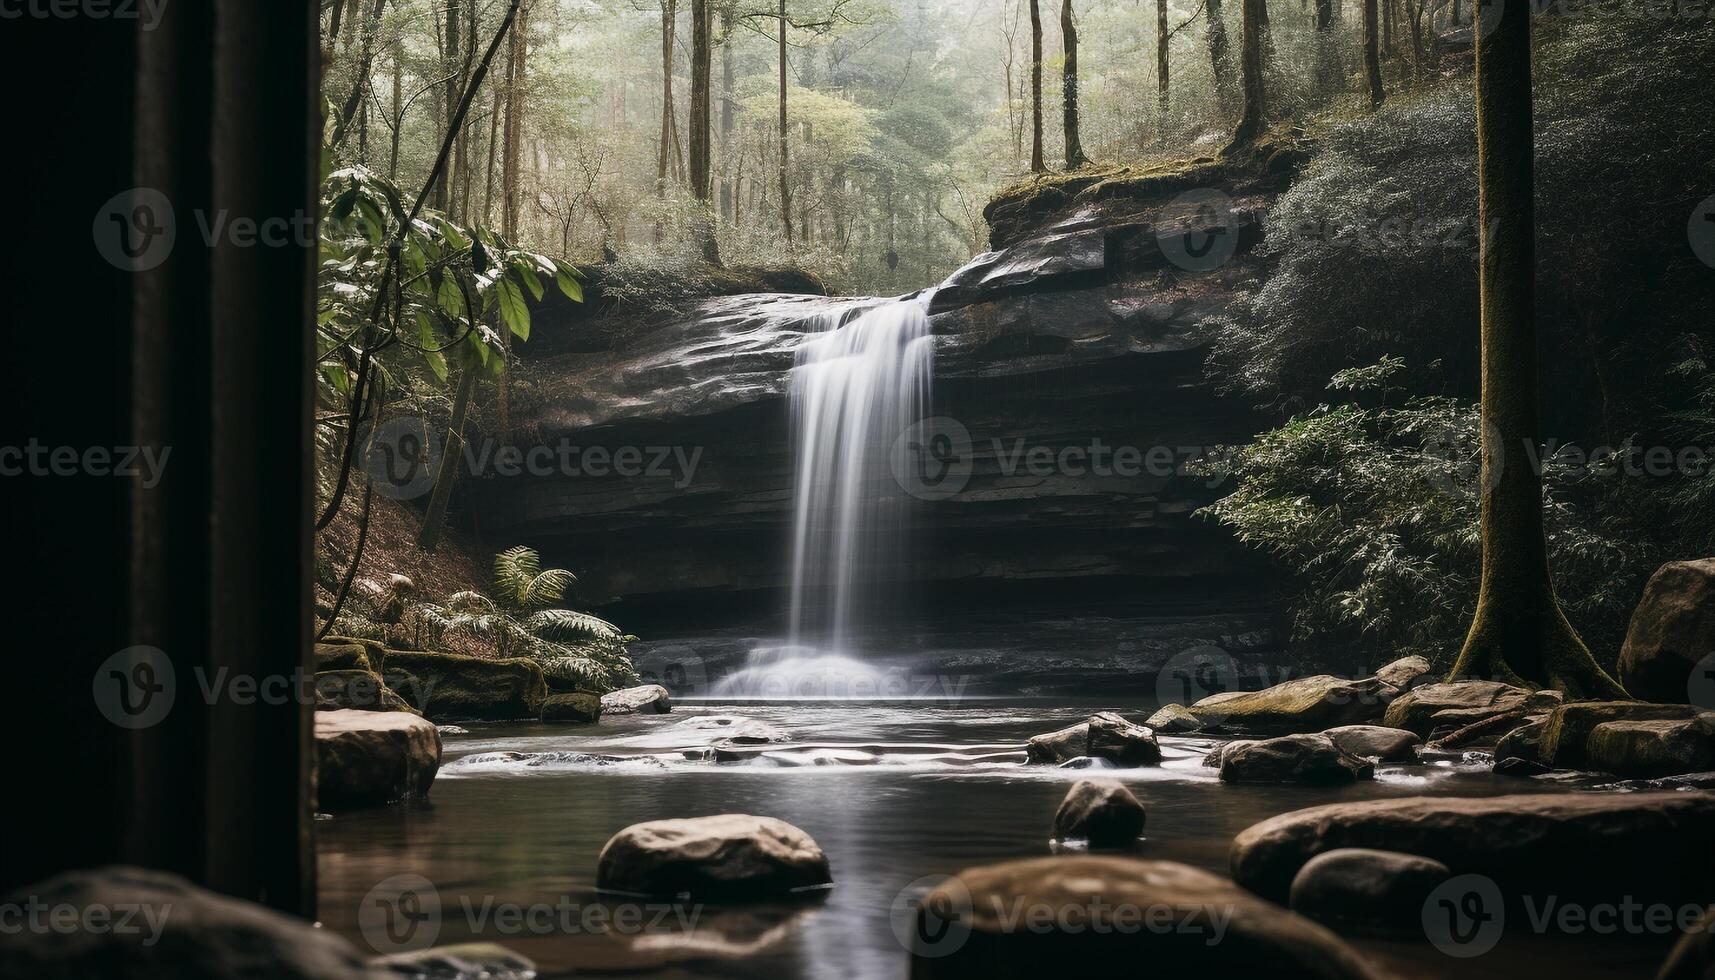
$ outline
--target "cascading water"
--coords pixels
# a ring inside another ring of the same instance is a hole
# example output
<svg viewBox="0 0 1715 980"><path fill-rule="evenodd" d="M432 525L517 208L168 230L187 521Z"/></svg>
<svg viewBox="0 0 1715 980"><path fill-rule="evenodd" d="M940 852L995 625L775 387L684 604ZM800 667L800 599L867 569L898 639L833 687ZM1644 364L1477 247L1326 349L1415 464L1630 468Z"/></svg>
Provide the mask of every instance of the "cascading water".
<svg viewBox="0 0 1715 980"><path fill-rule="evenodd" d="M885 303L843 323L844 311L824 314L815 333L799 347L789 386L795 449L795 506L791 550L791 586L787 646L753 651L749 667L725 678L714 690L722 696L835 697L884 693L887 686L877 669L861 660L863 626L873 621L879 596L876 590L904 555L906 512L911 499L895 477L895 454L909 428L924 417L931 395L933 344L924 298Z"/></svg>

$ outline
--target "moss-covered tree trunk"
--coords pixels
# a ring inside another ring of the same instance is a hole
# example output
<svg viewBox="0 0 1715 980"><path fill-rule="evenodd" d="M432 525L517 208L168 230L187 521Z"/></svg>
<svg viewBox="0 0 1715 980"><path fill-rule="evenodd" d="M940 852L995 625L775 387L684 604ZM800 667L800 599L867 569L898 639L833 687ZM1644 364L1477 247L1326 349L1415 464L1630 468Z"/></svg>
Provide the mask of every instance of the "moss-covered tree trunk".
<svg viewBox="0 0 1715 980"><path fill-rule="evenodd" d="M1364 60L1370 103L1372 108L1379 107L1385 99L1380 61L1378 21L1378 0L1364 0L1363 16Z"/></svg>
<svg viewBox="0 0 1715 980"><path fill-rule="evenodd" d="M1218 100L1224 111L1230 109L1232 102L1232 93L1230 55L1230 44L1228 39L1221 0L1206 0L1207 28L1207 41Z"/></svg>
<svg viewBox="0 0 1715 980"><path fill-rule="evenodd" d="M1539 436L1539 372L1534 312L1534 226L1530 6L1509 3L1479 6L1479 18L1500 17L1500 23L1478 29L1476 88L1481 239L1480 269L1483 448L1481 586L1475 618L1452 674L1545 685L1577 697L1624 697L1624 691L1600 667L1564 615L1551 582L1543 520L1541 481L1526 450Z"/></svg>
<svg viewBox="0 0 1715 980"><path fill-rule="evenodd" d="M1264 25L1263 15L1265 0L1242 0L1241 75L1243 102L1243 112L1239 123L1225 152L1231 154L1246 147L1260 135L1266 123L1266 98L1263 61Z"/></svg>
<svg viewBox="0 0 1715 980"><path fill-rule="evenodd" d="M1042 81L1043 47L1043 34L1039 0L1030 0L1030 8L1032 36L1031 88L1033 139L1032 146L1031 169L1035 174L1047 171L1043 145L1044 139Z"/></svg>
<svg viewBox="0 0 1715 980"><path fill-rule="evenodd" d="M1081 144L1079 105L1078 37L1076 29L1073 0L1062 0L1061 23L1064 53L1063 92L1064 153L1067 169L1076 169L1089 163Z"/></svg>

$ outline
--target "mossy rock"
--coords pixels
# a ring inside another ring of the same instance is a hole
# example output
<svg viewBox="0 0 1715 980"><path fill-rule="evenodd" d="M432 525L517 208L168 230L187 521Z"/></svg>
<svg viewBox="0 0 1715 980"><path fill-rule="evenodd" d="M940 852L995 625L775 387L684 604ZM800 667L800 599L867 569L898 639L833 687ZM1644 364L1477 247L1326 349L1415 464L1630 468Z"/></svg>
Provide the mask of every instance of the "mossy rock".
<svg viewBox="0 0 1715 980"><path fill-rule="evenodd" d="M1245 732L1271 735L1310 734L1341 726L1378 722L1387 706L1385 686L1375 678L1347 679L1326 674L1294 679L1257 692L1227 692L1205 698L1190 707L1190 712L1207 725L1216 725Z"/></svg>
<svg viewBox="0 0 1715 980"><path fill-rule="evenodd" d="M315 676L315 697L317 710L346 709L377 711L405 711L415 714L419 713L403 698L387 686L381 675L372 670L319 670Z"/></svg>
<svg viewBox="0 0 1715 980"><path fill-rule="evenodd" d="M343 638L336 640L331 639L326 642L315 643L314 652L317 671L340 671L353 670L371 672L375 671L375 665L365 646L355 641L350 641Z"/></svg>
<svg viewBox="0 0 1715 980"><path fill-rule="evenodd" d="M543 700L542 721L549 722L593 723L600 719L602 708L600 695L587 692L552 692Z"/></svg>
<svg viewBox="0 0 1715 980"><path fill-rule="evenodd" d="M1614 721L1597 725L1590 733L1585 749L1590 767L1627 778L1650 779L1715 770L1715 713L1705 713L1689 719L1669 719Z"/></svg>
<svg viewBox="0 0 1715 980"><path fill-rule="evenodd" d="M386 650L380 670L388 685L434 722L473 720L540 720L548 690L540 665L526 659L494 659L447 653Z"/></svg>
<svg viewBox="0 0 1715 980"><path fill-rule="evenodd" d="M1579 769L1590 767L1593 763L1589 751L1590 735L1599 726L1609 722L1684 721L1694 717L1697 710L1688 705L1667 705L1636 701L1604 701L1567 704L1551 712L1540 739L1539 762L1556 768Z"/></svg>

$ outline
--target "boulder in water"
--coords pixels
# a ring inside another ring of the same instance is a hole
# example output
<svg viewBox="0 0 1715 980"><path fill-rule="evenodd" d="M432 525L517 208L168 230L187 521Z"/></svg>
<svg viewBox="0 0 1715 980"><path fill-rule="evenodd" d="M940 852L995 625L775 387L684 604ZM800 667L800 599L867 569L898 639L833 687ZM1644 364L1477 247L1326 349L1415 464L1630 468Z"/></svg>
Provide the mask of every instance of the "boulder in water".
<svg viewBox="0 0 1715 980"><path fill-rule="evenodd" d="M409 712L384 712L344 709L316 712L314 726L318 807L326 810L347 809L388 804L401 799L425 799L439 767L441 754L440 736L434 724Z"/></svg>
<svg viewBox="0 0 1715 980"><path fill-rule="evenodd" d="M44 980L84 980L101 977L124 977L136 980L242 980L265 977L271 980L375 980L362 955L350 942L332 932L256 904L221 895L162 872L119 866L66 873L26 887L6 901L14 909L32 901L49 907L108 911L112 927L71 929L42 935L31 929L0 929L0 976Z"/></svg>
<svg viewBox="0 0 1715 980"><path fill-rule="evenodd" d="M1290 908L1341 932L1349 928L1409 932L1421 931L1425 904L1433 891L1453 876L1446 865L1432 859L1398 852L1359 848L1342 848L1321 853L1307 861L1294 877L1290 890Z"/></svg>
<svg viewBox="0 0 1715 980"><path fill-rule="evenodd" d="M1144 808L1133 793L1115 779L1080 779L1071 789L1056 811L1053 822L1054 836L1056 840L1085 840L1094 848L1126 847L1135 844L1144 827L1146 816Z"/></svg>
<svg viewBox="0 0 1715 980"><path fill-rule="evenodd" d="M1594 769L1624 776L1663 776L1695 771L1708 765L1699 765L1673 772L1644 770L1667 763L1667 756L1661 756L1653 763L1638 759L1638 771L1634 771L1626 749L1634 745L1647 752L1646 740L1617 737L1622 729L1611 729L1613 736L1603 741L1601 755L1592 755L1593 735L1599 726L1618 722L1691 721L1698 715L1697 709L1687 704L1659 704L1636 701L1594 701L1568 704L1549 713L1540 739L1538 761L1557 769ZM1687 747L1695 743L1695 729L1685 731Z"/></svg>
<svg viewBox="0 0 1715 980"><path fill-rule="evenodd" d="M828 860L814 840L801 829L775 818L738 814L654 821L628 826L609 840L598 858L597 887L654 896L688 895L697 900L756 900L782 897L791 893L832 883Z"/></svg>
<svg viewBox="0 0 1715 980"><path fill-rule="evenodd" d="M542 720L546 722L593 723L599 721L603 708L601 696L588 692L552 692L543 699Z"/></svg>
<svg viewBox="0 0 1715 980"><path fill-rule="evenodd" d="M1291 680L1256 692L1218 694L1202 699L1190 707L1191 712L1205 723L1262 735L1313 733L1337 726L1371 723L1380 719L1387 706L1386 699L1389 690L1375 678L1346 679L1328 675L1318 675Z"/></svg>
<svg viewBox="0 0 1715 980"><path fill-rule="evenodd" d="M1031 738L1026 745L1027 760L1033 764L1062 764L1080 757L1103 759L1121 767L1136 767L1160 764L1161 751L1154 734L1149 728L1133 724L1114 712L1101 712L1078 724Z"/></svg>
<svg viewBox="0 0 1715 980"><path fill-rule="evenodd" d="M1715 768L1715 712L1704 712L1692 718L1612 721L1599 724L1591 732L1584 749L1591 768L1633 779L1647 779L1698 773Z"/></svg>
<svg viewBox="0 0 1715 980"><path fill-rule="evenodd" d="M611 715L638 714L657 714L668 713L671 709L670 692L662 685L645 685L611 692L601 696L601 708L603 713Z"/></svg>
<svg viewBox="0 0 1715 980"><path fill-rule="evenodd" d="M1159 733L1176 734L1197 731L1203 727L1203 722L1188 709L1179 704L1168 704L1159 709L1146 720L1144 726Z"/></svg>
<svg viewBox="0 0 1715 980"><path fill-rule="evenodd" d="M1330 738L1340 750L1354 756L1386 762L1412 762L1417 760L1417 751L1423 740L1411 731L1369 725L1356 725L1333 728L1322 733Z"/></svg>
<svg viewBox="0 0 1715 980"><path fill-rule="evenodd" d="M1288 980L1365 980L1378 976L1353 949L1320 925L1248 893L1225 879L1181 864L1106 856L1059 856L968 868L942 883L919 902L914 921L899 926L899 934L910 950L912 980L952 978L1034 978L1066 975L1196 977L1267 977Z"/></svg>
<svg viewBox="0 0 1715 980"><path fill-rule="evenodd" d="M1408 730L1427 738L1440 730L1452 730L1489 716L1525 707L1533 692L1523 688L1494 681L1456 681L1422 685L1400 695L1389 704L1382 723L1389 727Z"/></svg>
<svg viewBox="0 0 1715 980"><path fill-rule="evenodd" d="M1220 778L1228 782L1290 783L1313 785L1335 785L1373 778L1374 768L1370 762L1342 751L1329 736L1320 734L1282 736L1265 740L1232 742L1222 751L1219 762Z"/></svg>
<svg viewBox="0 0 1715 980"><path fill-rule="evenodd" d="M1324 805L1280 815L1248 828L1236 836L1229 855L1233 880L1268 899L1285 900L1298 870L1319 853L1351 847L1394 850L1439 860L1456 875L1471 873L1489 876L1506 894L1556 896L1563 902L1609 902L1627 899L1648 903L1707 900L1715 886L1715 850L1708 843L1715 831L1715 795L1696 792L1518 795L1485 798L1415 797Z"/></svg>

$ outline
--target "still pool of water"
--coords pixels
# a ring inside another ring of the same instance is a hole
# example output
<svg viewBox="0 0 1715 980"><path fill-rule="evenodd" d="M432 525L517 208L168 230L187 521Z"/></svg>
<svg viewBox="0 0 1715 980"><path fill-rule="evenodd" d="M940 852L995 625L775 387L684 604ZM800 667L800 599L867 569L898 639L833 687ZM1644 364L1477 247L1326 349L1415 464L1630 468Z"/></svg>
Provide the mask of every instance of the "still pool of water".
<svg viewBox="0 0 1715 980"><path fill-rule="evenodd" d="M337 815L317 821L322 924L367 948L389 943L375 916L401 892L399 875L421 876L434 886L426 906L421 881L414 888L421 931L393 933L406 943L495 940L536 960L543 974L894 980L908 974L908 959L895 931L902 912L928 887L921 879L986 862L1050 855L1049 820L1069 784L1085 772L1021 765L1023 740L1113 706L1139 718L1150 706L1011 700L922 703L681 704L669 715L607 718L597 726L469 725L469 734L446 736L443 767L427 802ZM633 905L594 890L597 856L610 835L632 822L740 811L778 817L807 830L829 854L835 885L824 897L801 904L726 909ZM1147 828L1136 854L1225 873L1228 845L1238 831L1275 814L1321 803L1426 794L1455 795L1584 791L1589 781L1556 784L1496 777L1481 766L1452 762L1379 768L1377 780L1337 789L1225 785L1199 763L1211 740L1164 737L1161 768L1106 772L1126 782L1148 808ZM1353 940L1360 949L1401 977L1653 977L1673 937L1535 936L1510 924L1499 948L1476 959L1453 959L1420 939ZM696 758L721 728L710 719L736 716L784 729L794 740L747 762L718 764ZM421 918L437 902L440 915Z"/></svg>

